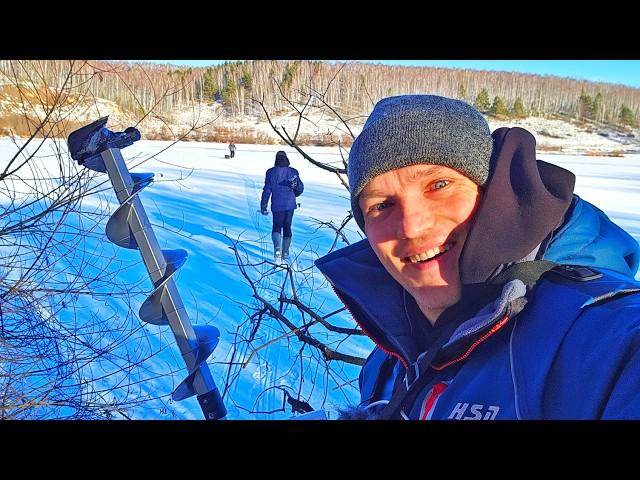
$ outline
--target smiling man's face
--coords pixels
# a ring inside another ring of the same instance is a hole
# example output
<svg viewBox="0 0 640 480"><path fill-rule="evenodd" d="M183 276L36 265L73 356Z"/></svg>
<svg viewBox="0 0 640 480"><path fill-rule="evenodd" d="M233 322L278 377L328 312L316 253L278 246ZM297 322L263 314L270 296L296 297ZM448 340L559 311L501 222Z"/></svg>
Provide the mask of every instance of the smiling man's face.
<svg viewBox="0 0 640 480"><path fill-rule="evenodd" d="M401 168L376 176L368 183L359 196L359 205L364 215L366 235L374 251L385 268L415 299L423 313L433 325L443 310L459 301L461 293L459 259L470 228L470 220L478 207L481 191L477 184L464 175L450 168L438 165L421 164Z"/></svg>

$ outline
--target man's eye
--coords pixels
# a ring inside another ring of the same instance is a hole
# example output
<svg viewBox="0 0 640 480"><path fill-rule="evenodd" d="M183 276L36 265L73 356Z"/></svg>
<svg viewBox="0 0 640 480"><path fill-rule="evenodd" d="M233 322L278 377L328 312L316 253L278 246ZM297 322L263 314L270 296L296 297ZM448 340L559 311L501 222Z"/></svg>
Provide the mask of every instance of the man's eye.
<svg viewBox="0 0 640 480"><path fill-rule="evenodd" d="M390 205L389 203L383 202L382 203L378 203L371 206L369 210L373 212L380 211L381 211L389 207Z"/></svg>
<svg viewBox="0 0 640 480"><path fill-rule="evenodd" d="M448 185L451 182L448 180L439 180L435 182L434 181L433 188L434 190L441 189Z"/></svg>

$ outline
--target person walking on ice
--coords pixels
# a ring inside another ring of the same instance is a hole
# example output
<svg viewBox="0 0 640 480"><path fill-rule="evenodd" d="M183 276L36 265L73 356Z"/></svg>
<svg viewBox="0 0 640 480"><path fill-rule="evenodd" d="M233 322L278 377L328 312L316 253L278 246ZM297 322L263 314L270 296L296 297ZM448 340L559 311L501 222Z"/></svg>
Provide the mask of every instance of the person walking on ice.
<svg viewBox="0 0 640 480"><path fill-rule="evenodd" d="M235 143L231 142L228 147L230 152L230 158L234 158L236 149Z"/></svg>
<svg viewBox="0 0 640 480"><path fill-rule="evenodd" d="M267 205L271 196L271 210L273 215L272 238L274 249L274 256L276 263L287 260L292 239L291 225L294 211L297 207L296 197L300 196L303 192L304 186L297 170L291 167L285 151L277 151L275 159L275 166L267 170L261 200L261 211L262 215L268 215Z"/></svg>

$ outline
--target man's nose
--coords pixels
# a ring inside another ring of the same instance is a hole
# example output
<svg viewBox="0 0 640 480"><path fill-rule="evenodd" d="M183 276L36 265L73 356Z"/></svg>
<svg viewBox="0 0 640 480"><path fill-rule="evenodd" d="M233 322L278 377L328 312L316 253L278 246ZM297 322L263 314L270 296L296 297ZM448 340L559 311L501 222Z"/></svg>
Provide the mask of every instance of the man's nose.
<svg viewBox="0 0 640 480"><path fill-rule="evenodd" d="M421 202L412 201L403 204L399 212L401 217L399 221L399 230L398 232L399 238L409 239L418 238L422 236L434 226L434 214L433 209Z"/></svg>

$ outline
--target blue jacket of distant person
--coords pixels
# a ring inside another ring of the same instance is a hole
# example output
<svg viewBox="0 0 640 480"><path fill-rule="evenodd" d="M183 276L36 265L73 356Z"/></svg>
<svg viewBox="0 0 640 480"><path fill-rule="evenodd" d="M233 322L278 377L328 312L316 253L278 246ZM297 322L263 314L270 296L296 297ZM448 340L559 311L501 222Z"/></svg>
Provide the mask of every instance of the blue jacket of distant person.
<svg viewBox="0 0 640 480"><path fill-rule="evenodd" d="M546 246L542 258L564 265L580 265L602 274L601 278L586 280L562 274L562 268L546 272L526 295L527 301L522 311L510 318L501 314L500 298L456 329L430 365L428 380L413 403L402 411L406 419L640 419L640 283L634 279L640 259L638 243L596 207L574 195L569 212ZM377 344L361 370L359 380L361 404L352 411L367 411L375 418L375 411L389 399L396 376L407 377L423 351L416 340L417 307L401 286L388 274L365 239L317 260L317 264L362 329ZM517 298L520 286L517 281L505 285L501 299Z"/></svg>
<svg viewBox="0 0 640 480"><path fill-rule="evenodd" d="M296 197L302 194L304 189L304 184L300 178L299 173L295 168L289 167L290 163L284 151L279 151L276 155L275 166L267 170L261 200L261 210L266 211L271 196L271 211L274 212L293 210L297 208L297 204Z"/></svg>

